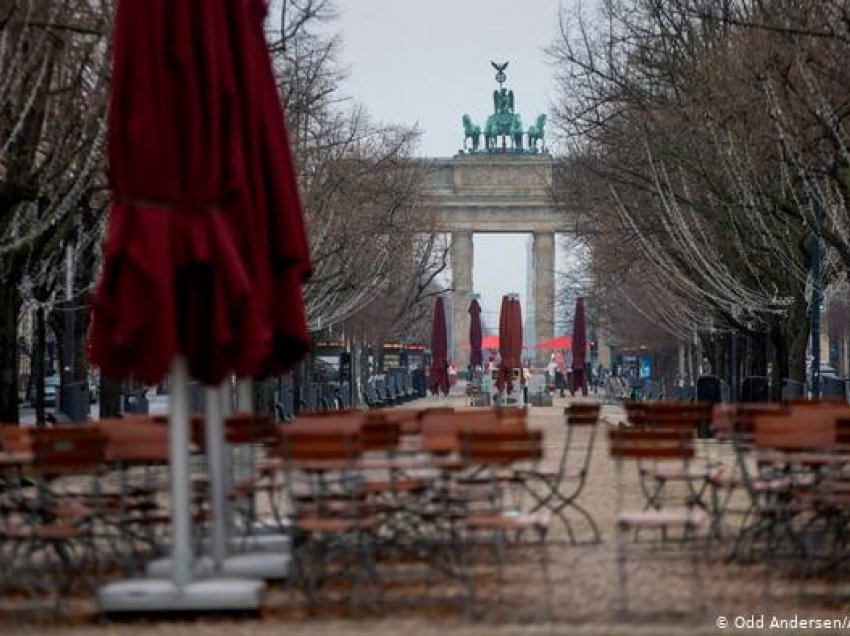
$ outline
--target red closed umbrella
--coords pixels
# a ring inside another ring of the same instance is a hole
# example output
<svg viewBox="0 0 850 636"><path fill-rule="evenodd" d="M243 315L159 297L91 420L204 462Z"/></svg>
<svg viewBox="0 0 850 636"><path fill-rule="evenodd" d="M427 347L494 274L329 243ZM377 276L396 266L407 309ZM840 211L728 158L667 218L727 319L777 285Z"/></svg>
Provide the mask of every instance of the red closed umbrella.
<svg viewBox="0 0 850 636"><path fill-rule="evenodd" d="M442 297L437 296L435 301L431 340L432 360L432 365L429 380L429 390L435 395L441 392L448 396L449 388L447 345L447 331L444 304Z"/></svg>
<svg viewBox="0 0 850 636"><path fill-rule="evenodd" d="M513 391L512 370L522 366L521 356L522 348L522 331L521 308L518 298L507 295L502 300L500 311L499 340L501 361L497 378L497 387L500 391L505 390L509 393ZM521 382L525 381L520 374Z"/></svg>
<svg viewBox="0 0 850 636"><path fill-rule="evenodd" d="M469 305L470 323L469 339L470 343L470 364L473 369L483 365L482 346L482 332L480 315L481 309L477 299L473 299Z"/></svg>
<svg viewBox="0 0 850 636"><path fill-rule="evenodd" d="M263 211L249 223L240 224L240 240L255 281L255 293L259 295L263 321L261 339L265 346L262 365L257 369L253 357L246 356L239 360L235 369L239 375L263 375L284 372L308 350L310 343L303 311L300 286L311 271L308 244L299 202L296 177L289 149L289 142L263 31L266 3L262 0L251 0L247 2L224 2L232 50L236 53L236 71L248 187L244 203L251 209Z"/></svg>
<svg viewBox="0 0 850 636"><path fill-rule="evenodd" d="M289 368L309 346L299 286L310 270L307 245L286 135L262 29L264 2L173 2L154 0L144 3L120 2L116 16L112 93L109 117L109 161L113 198L104 252L104 273L93 303L90 357L106 374L114 378L133 377L149 383L159 382L178 353L186 357L191 375L207 384L219 384L230 371L249 376Z"/></svg>
<svg viewBox="0 0 850 636"><path fill-rule="evenodd" d="M285 129L263 31L265 0L120 1L115 17L108 152L112 203L105 242L103 274L93 301L90 356L106 375L116 378L133 377L149 383L159 382L173 362L171 426L173 580L180 586L191 578L191 552L188 510L188 399L186 371L207 385L217 385L230 373L255 376L291 367L310 346L299 285L310 272L307 244ZM220 459L211 453L211 468Z"/></svg>
<svg viewBox="0 0 850 636"><path fill-rule="evenodd" d="M587 395L586 351L587 347L586 330L586 321L584 307L584 302L582 297L577 297L573 323L572 356L572 369L571 392L573 393L580 389L583 395Z"/></svg>
<svg viewBox="0 0 850 636"><path fill-rule="evenodd" d="M523 365L522 360L523 338L522 320L521 309L521 304L518 298L513 298L513 304L511 328L513 332L512 343L513 348L512 355L512 360L515 364L515 368L522 369ZM520 380L521 384L525 384L525 376L520 372Z"/></svg>

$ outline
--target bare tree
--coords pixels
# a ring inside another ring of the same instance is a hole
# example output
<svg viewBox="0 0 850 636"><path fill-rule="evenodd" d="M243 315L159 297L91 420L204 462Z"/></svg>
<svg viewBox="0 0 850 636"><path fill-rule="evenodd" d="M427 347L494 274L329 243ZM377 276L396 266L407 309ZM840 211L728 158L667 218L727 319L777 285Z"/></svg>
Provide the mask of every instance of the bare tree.
<svg viewBox="0 0 850 636"><path fill-rule="evenodd" d="M573 153L567 169L566 189L585 195L580 207L592 214L592 225L582 215L576 216L577 229L592 227L594 281L613 278L608 295L634 307L682 339L697 331L771 331L778 354L777 375L803 380L811 291L809 261L817 222L813 213L811 171L799 156L808 157L817 144L805 119L797 115L807 107L798 101L791 105L787 70L794 68L796 39L832 39L822 27L829 11L807 11L800 3L715 0L607 0L594 20L578 14L562 15L562 36L550 51L562 86L555 119ZM787 116L786 131L776 124Z"/></svg>
<svg viewBox="0 0 850 636"><path fill-rule="evenodd" d="M23 299L33 298L32 289L54 290L59 260L65 258L65 242L74 236L76 254L82 254L99 238L85 214L79 214L79 203L90 195L100 175L105 124L109 3L84 0L65 0L47 3L33 0L11 0L0 7L0 309L0 421L17 421L18 384L17 325ZM52 305L54 291L40 301Z"/></svg>

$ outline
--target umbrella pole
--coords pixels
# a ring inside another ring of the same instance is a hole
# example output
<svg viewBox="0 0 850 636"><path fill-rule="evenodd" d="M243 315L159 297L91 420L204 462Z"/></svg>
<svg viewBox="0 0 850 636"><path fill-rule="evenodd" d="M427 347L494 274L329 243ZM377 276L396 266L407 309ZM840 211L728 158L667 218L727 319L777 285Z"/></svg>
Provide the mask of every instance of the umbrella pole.
<svg viewBox="0 0 850 636"><path fill-rule="evenodd" d="M248 378L237 379L237 392L236 396L237 406L237 410L242 413L253 413L252 386L252 380Z"/></svg>
<svg viewBox="0 0 850 636"><path fill-rule="evenodd" d="M251 378L242 378L237 380L236 387L236 410L241 413L253 414L253 383ZM250 480L255 478L255 458L252 449L239 449L240 454L239 457L242 468L240 478L249 479ZM253 530L252 525L256 520L256 512L253 506L253 501L252 499L248 517L249 533Z"/></svg>
<svg viewBox="0 0 850 636"><path fill-rule="evenodd" d="M185 359L178 356L172 365L171 392L169 457L171 466L172 544L172 581L179 588L191 582L191 566L192 562L191 539L189 451L188 373Z"/></svg>
<svg viewBox="0 0 850 636"><path fill-rule="evenodd" d="M227 555L227 514L226 507L227 493L226 476L224 471L225 455L221 389L208 386L205 390L205 405L206 449L212 507L212 517L211 530L213 567L215 572L221 572Z"/></svg>

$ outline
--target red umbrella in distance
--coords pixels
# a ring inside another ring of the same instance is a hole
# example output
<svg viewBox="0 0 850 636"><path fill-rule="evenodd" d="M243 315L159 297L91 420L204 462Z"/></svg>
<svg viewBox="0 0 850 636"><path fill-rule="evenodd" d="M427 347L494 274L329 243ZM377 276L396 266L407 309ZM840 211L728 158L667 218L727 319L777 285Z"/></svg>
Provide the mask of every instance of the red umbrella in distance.
<svg viewBox="0 0 850 636"><path fill-rule="evenodd" d="M552 350L554 351L571 349L573 339L568 336L562 336L551 339L538 344L535 349L542 350Z"/></svg>
<svg viewBox="0 0 850 636"><path fill-rule="evenodd" d="M573 325L572 354L572 373L571 392L573 393L577 390L581 390L583 395L587 395L586 351L587 347L586 332L586 323L583 297L577 297Z"/></svg>
<svg viewBox="0 0 850 636"><path fill-rule="evenodd" d="M443 298L438 295L435 301L431 340L432 360L432 366L429 381L429 388L432 394L437 394L441 392L446 396L449 391L448 365L447 350L447 329Z"/></svg>
<svg viewBox="0 0 850 636"><path fill-rule="evenodd" d="M496 386L500 393L505 390L511 391L512 387L510 383L510 372L506 370L505 360L509 346L508 322L509 318L509 298L506 294L502 299L499 316L499 333L498 340L499 344L500 360L496 381Z"/></svg>
<svg viewBox="0 0 850 636"><path fill-rule="evenodd" d="M490 350L494 351L499 350L500 344L498 335L488 335L482 337L482 342L481 346L482 352L485 350ZM470 346L467 342L461 345L464 350L471 350Z"/></svg>
<svg viewBox="0 0 850 636"><path fill-rule="evenodd" d="M505 390L509 393L513 391L512 376L512 369L521 368L522 337L521 320L521 312L519 300L506 294L502 300L500 311L500 325L499 340L501 361L497 378L497 387L500 391Z"/></svg>
<svg viewBox="0 0 850 636"><path fill-rule="evenodd" d="M521 309L521 304L518 298L512 298L511 327L513 333L511 343L513 349L511 359L516 368L522 369L523 365L522 361L523 335ZM525 378L522 372L520 374L520 383L525 385Z"/></svg>
<svg viewBox="0 0 850 636"><path fill-rule="evenodd" d="M470 323L469 339L470 343L470 364L473 369L483 365L482 346L482 334L480 314L481 314L481 309L477 299L473 299L469 305Z"/></svg>
<svg viewBox="0 0 850 636"><path fill-rule="evenodd" d="M500 343L498 335L489 335L483 337L482 342L482 349L491 350L500 350Z"/></svg>

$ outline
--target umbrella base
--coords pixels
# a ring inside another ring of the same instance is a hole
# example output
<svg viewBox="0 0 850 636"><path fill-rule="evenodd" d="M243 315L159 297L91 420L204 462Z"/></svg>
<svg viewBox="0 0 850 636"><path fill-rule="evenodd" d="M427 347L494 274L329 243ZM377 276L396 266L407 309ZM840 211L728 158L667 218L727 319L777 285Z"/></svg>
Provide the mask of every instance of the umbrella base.
<svg viewBox="0 0 850 636"><path fill-rule="evenodd" d="M290 557L288 553L248 552L227 557L224 561L222 571L215 572L212 558L206 556L195 559L193 576L199 579L207 579L215 576L219 576L263 580L282 580L288 578L290 571ZM170 576L171 568L171 559L167 557L154 560L147 564L146 571L147 576L156 579L166 578Z"/></svg>
<svg viewBox="0 0 850 636"><path fill-rule="evenodd" d="M168 579L131 579L110 583L98 589L97 594L98 609L102 615L126 613L159 613L252 612L261 610L266 588L264 581L230 578L219 578L191 582L181 588Z"/></svg>
<svg viewBox="0 0 850 636"><path fill-rule="evenodd" d="M290 550L291 540L289 534L274 533L254 534L246 536L231 537L228 542L228 552L232 554L239 554L249 552L281 552L288 554ZM212 542L210 538L206 538L201 541L201 550L207 552L211 551ZM164 553L171 553L171 544L166 542L161 546Z"/></svg>
<svg viewBox="0 0 850 636"><path fill-rule="evenodd" d="M289 554L291 546L291 540L288 534L264 534L250 535L242 537L235 537L229 540L229 548L231 553L236 554L255 552L268 552Z"/></svg>

